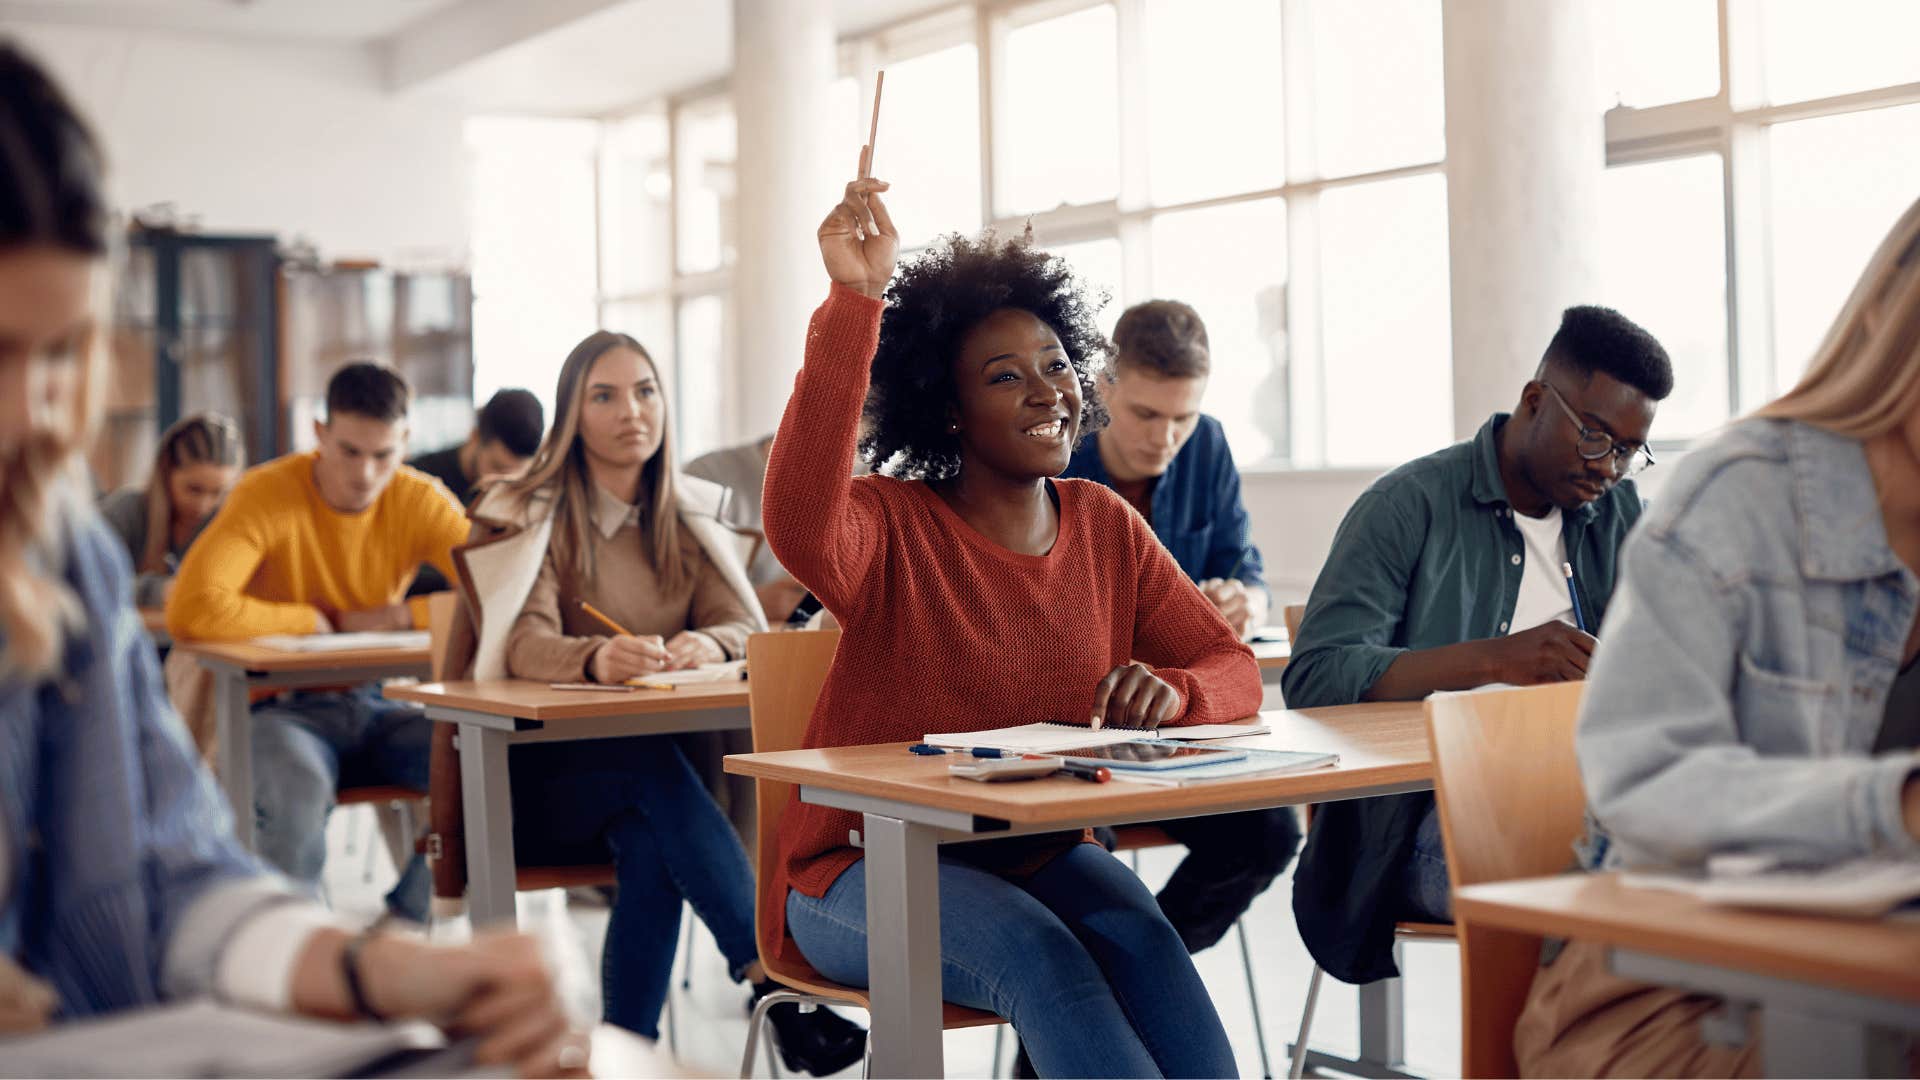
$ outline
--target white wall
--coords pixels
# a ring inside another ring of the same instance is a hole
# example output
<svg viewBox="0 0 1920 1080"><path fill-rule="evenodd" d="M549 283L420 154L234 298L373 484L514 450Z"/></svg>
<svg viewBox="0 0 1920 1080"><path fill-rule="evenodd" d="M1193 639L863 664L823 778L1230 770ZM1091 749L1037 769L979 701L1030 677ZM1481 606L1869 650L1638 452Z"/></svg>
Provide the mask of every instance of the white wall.
<svg viewBox="0 0 1920 1080"><path fill-rule="evenodd" d="M14 22L0 27L47 63L97 127L107 147L115 203L130 209L168 200L207 231L270 232L289 240L303 236L318 245L323 258L374 258L391 264L464 265L468 248L463 111L448 101L385 92L371 51L347 44L294 44L96 27Z"/></svg>

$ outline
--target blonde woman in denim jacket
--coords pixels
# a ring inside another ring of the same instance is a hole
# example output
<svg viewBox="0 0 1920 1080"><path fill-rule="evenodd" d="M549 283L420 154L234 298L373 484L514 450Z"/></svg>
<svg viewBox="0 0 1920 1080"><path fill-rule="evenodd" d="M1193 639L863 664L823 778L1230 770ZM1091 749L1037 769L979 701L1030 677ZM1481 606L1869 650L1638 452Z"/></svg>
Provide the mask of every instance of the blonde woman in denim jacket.
<svg viewBox="0 0 1920 1080"><path fill-rule="evenodd" d="M1589 869L1652 865L1693 866L1724 852L1766 852L1815 862L1881 855L1920 859L1920 622L1920 212L1910 206L1876 252L1798 387L1689 454L1624 548L1624 575L1600 634L1576 739L1593 824L1581 854ZM1707 1046L1697 1021L1719 1005L1714 999L1635 984L1606 973L1600 948L1575 940L1544 964L1515 1035L1522 1075L1747 1076L1760 1068L1757 1047Z"/></svg>

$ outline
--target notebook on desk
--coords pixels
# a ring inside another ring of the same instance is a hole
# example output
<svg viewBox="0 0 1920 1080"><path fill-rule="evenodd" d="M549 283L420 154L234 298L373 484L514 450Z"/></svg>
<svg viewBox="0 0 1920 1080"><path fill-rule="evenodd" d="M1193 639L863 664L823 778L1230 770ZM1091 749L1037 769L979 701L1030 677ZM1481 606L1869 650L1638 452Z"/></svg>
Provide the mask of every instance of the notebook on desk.
<svg viewBox="0 0 1920 1080"><path fill-rule="evenodd" d="M1101 746L1142 739L1189 741L1225 738L1267 733L1271 730L1267 724L1218 724L1169 727L1153 731L1113 728L1093 729L1087 726L1056 723L1034 723L1025 725L976 731L925 735L924 741L929 745L952 749L990 748L1047 754L1078 747Z"/></svg>
<svg viewBox="0 0 1920 1080"><path fill-rule="evenodd" d="M409 631L376 631L299 635L272 635L253 639L253 644L285 651L308 653L366 650L424 650L430 648L430 633L426 630Z"/></svg>
<svg viewBox="0 0 1920 1080"><path fill-rule="evenodd" d="M746 678L746 662L742 660L701 665L691 668L653 673L627 680L630 685L667 685L676 686L741 680Z"/></svg>
<svg viewBox="0 0 1920 1080"><path fill-rule="evenodd" d="M1198 765L1180 769L1157 772L1115 769L1112 774L1114 780L1134 781L1161 786L1185 786L1210 782L1290 774L1336 765L1339 759L1337 754L1322 752L1290 751L1244 748L1235 760Z"/></svg>

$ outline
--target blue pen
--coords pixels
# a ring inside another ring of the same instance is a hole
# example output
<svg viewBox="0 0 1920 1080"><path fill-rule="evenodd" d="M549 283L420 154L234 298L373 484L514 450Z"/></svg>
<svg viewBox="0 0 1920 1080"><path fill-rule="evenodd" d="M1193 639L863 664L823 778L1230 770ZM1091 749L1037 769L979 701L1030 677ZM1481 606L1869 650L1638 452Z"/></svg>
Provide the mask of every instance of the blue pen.
<svg viewBox="0 0 1920 1080"><path fill-rule="evenodd" d="M1575 584L1570 562L1563 562L1562 567L1563 575L1566 580L1576 626L1582 633L1589 632L1586 624Z"/></svg>
<svg viewBox="0 0 1920 1080"><path fill-rule="evenodd" d="M1004 751L996 748L976 747L971 750L972 756L976 758L998 759L1007 758L1018 758L1023 756L1023 752L1017 751Z"/></svg>

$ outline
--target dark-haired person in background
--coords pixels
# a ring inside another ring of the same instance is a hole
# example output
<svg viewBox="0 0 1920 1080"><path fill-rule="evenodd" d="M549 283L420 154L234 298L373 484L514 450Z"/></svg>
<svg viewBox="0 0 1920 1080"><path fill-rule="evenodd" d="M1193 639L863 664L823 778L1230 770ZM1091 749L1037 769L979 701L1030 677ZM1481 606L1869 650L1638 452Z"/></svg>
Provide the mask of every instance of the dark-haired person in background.
<svg viewBox="0 0 1920 1080"><path fill-rule="evenodd" d="M527 389L509 388L497 391L477 413L475 427L464 442L416 457L407 463L414 469L440 480L463 505L472 503L482 482L520 474L539 447L544 436L544 410L538 398ZM448 579L430 563L425 563L407 592L409 597L445 591L452 587Z"/></svg>
<svg viewBox="0 0 1920 1080"><path fill-rule="evenodd" d="M497 391L477 413L474 429L464 442L416 457L407 463L415 469L440 480L463 504L471 501L481 481L518 474L538 449L544 436L544 410L538 398L526 389L510 388Z"/></svg>
<svg viewBox="0 0 1920 1080"><path fill-rule="evenodd" d="M281 457L247 471L186 556L167 606L168 628L177 640L238 640L266 635L411 629L426 626L425 600L403 601L405 588L423 561L451 576L451 550L468 539L467 516L440 483L403 465L411 395L406 382L388 366L354 362L336 372L327 386L327 419L315 422L316 450ZM430 723L419 710L386 701L373 684L342 690L286 691L254 707L252 745L259 853L300 882L317 883L325 860L325 824L341 782L427 788ZM387 901L396 914L423 920L429 883L423 860L415 856Z"/></svg>
<svg viewBox="0 0 1920 1080"><path fill-rule="evenodd" d="M1249 536L1249 518L1241 500L1239 475L1220 422L1199 412L1210 372L1210 349L1204 324L1193 307L1177 301L1155 300L1133 306L1121 315L1112 334L1116 353L1098 385L1110 423L1076 450L1063 476L1093 480L1113 488L1144 517L1163 546L1242 638L1265 621L1268 605L1260 554ZM1279 808L1165 822L1160 826L1190 851L1156 898L1191 953L1211 947L1285 868L1300 844L1300 830L1292 808Z"/></svg>
<svg viewBox="0 0 1920 1080"><path fill-rule="evenodd" d="M1649 333L1611 308L1570 307L1512 414L1495 413L1473 438L1395 469L1373 483L1346 514L1313 590L1281 689L1290 708L1421 698L1436 691L1466 689L1489 683L1531 684L1582 679L1615 583L1620 545L1643 509L1630 476L1652 461L1646 446L1658 403L1673 389L1667 353ZM1433 796L1414 794L1320 806L1295 874L1294 909L1302 937L1322 969L1348 982L1363 983L1397 975L1392 949L1395 920L1450 920L1450 888ZM1561 564L1572 566L1576 609Z"/></svg>

